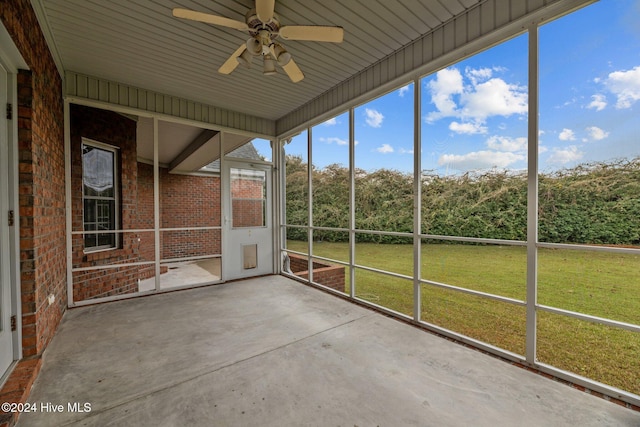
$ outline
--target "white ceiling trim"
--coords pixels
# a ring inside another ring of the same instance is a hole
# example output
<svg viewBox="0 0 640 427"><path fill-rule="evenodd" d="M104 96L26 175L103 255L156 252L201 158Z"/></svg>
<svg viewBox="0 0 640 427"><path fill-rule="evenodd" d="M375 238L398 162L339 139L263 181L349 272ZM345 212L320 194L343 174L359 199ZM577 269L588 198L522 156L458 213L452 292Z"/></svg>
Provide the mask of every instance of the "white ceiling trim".
<svg viewBox="0 0 640 427"><path fill-rule="evenodd" d="M270 138L275 136L275 121L229 110L147 90L76 73L71 71L66 71L65 82L65 96L72 99L76 102L82 100L98 102L105 106L117 106L134 111L150 113L157 116L164 117L168 116L186 120L196 123L213 125L213 129L241 131L257 136Z"/></svg>
<svg viewBox="0 0 640 427"><path fill-rule="evenodd" d="M62 79L64 79L64 68L61 55L57 46L44 8L42 4L42 0L31 0L32 9L33 8L40 26L46 42L50 51L59 74Z"/></svg>

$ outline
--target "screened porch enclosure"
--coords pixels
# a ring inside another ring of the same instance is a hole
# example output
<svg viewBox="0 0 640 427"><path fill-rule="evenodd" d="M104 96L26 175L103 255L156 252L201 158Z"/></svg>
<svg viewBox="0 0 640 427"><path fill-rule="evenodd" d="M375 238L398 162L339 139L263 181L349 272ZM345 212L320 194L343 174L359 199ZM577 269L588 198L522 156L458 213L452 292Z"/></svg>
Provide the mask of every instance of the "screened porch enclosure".
<svg viewBox="0 0 640 427"><path fill-rule="evenodd" d="M221 152L231 159L269 164L271 147L268 141L211 130L189 125L151 119L83 105L70 104L70 162L72 213L71 251L72 255L70 304L74 305L108 300L171 289L222 282L222 215ZM233 204L243 204L234 209L233 225L239 227L264 223L266 213L264 176L241 176L232 169L231 178L233 182L231 194ZM226 150L220 150L223 138Z"/></svg>
<svg viewBox="0 0 640 427"><path fill-rule="evenodd" d="M616 86L617 78L638 81L640 40L627 26L625 42L611 38L615 26L640 12L629 1L612 10L607 2L599 2L549 22L544 22L479 52L378 93L364 101L347 105L284 136L282 157L286 170L281 177L286 189L281 241L286 261L297 266L283 272L504 358L635 405L640 401L640 190L640 144L636 97ZM618 72L600 68L603 58L620 44L636 58L616 65ZM338 288L317 269L318 263L340 270L344 282ZM567 74L568 61L579 65L585 72L576 76ZM599 21L596 27L579 27L576 22ZM604 13L612 19L602 22Z"/></svg>
<svg viewBox="0 0 640 427"><path fill-rule="evenodd" d="M272 272L293 277L527 367L637 407L640 402L640 231L638 224L640 188L637 106L638 38L627 25L628 44L612 37L624 16L638 16L631 2L621 2L616 9L601 1L578 10L566 10L492 34L490 39L463 54L444 39L421 39L420 46L436 46L438 40L454 53L450 56L425 50L397 53L396 67L426 61L393 79L376 65L354 83L344 82L272 123L169 96L153 107L140 101L154 94L129 86L100 82L71 71L68 96L87 102L70 103L69 192L71 197L70 306L228 281L225 260L238 259L245 277L257 275L259 246L237 241L231 254L224 243L234 229L274 227L266 245L275 248ZM103 83L119 94L110 111L90 94ZM601 57L624 43L625 61L603 69ZM574 19L597 20L598 15L628 11L594 26L577 26ZM253 167L230 166L226 202L223 164L240 161ZM207 116L200 121L181 111L183 104ZM578 77L567 73L568 57L583 71ZM246 130L233 134L231 122ZM561 109L567 122L557 120Z"/></svg>

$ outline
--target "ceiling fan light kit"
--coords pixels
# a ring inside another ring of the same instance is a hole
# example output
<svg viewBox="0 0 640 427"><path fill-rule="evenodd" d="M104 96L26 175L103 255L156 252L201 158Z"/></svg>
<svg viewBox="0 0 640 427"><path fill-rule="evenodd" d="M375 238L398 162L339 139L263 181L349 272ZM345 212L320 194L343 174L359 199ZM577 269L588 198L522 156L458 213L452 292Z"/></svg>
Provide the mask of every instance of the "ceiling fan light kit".
<svg viewBox="0 0 640 427"><path fill-rule="evenodd" d="M264 56L264 60L263 73L265 75L272 75L277 73L276 68L276 62L270 54L268 54Z"/></svg>
<svg viewBox="0 0 640 427"><path fill-rule="evenodd" d="M280 66L284 66L288 64L291 59L291 54L287 51L285 49L282 45L276 44L274 44L273 49L273 54L276 60Z"/></svg>
<svg viewBox="0 0 640 427"><path fill-rule="evenodd" d="M247 50L248 53L255 56L260 55L262 54L263 50L263 49L261 41L254 37L250 37L246 42Z"/></svg>
<svg viewBox="0 0 640 427"><path fill-rule="evenodd" d="M288 26L280 27L280 22L275 12L275 0L255 0L255 8L248 11L243 22L211 14L178 8L173 9L173 16L180 18L202 22L248 32L251 37L237 49L218 70L221 74L230 74L240 63L249 69L253 56L263 55L263 74L268 75L276 74L276 63L281 66L292 82L299 82L304 78L304 74L293 60L291 54L281 45L273 40L279 37L286 40L315 41L338 43L342 42L344 33L342 27L332 26Z"/></svg>
<svg viewBox="0 0 640 427"><path fill-rule="evenodd" d="M242 65L246 68L250 68L251 66L252 56L249 52L249 51L245 49L240 55L236 57L237 62Z"/></svg>

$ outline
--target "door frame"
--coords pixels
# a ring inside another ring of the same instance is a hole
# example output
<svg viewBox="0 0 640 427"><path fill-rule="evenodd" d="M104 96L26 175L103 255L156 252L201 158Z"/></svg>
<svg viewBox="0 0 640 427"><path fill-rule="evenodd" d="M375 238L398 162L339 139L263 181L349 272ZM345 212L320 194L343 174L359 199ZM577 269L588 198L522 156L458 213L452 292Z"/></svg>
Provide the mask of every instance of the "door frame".
<svg viewBox="0 0 640 427"><path fill-rule="evenodd" d="M18 69L29 69L3 24L0 21L0 65L6 72L7 79L6 86L6 103L12 105L12 120L7 120L3 110L1 115L6 122L7 135L1 135L2 138L6 138L7 150L7 159L2 161L2 169L6 167L7 187L7 193L2 209L7 211L2 213L2 220L3 234L8 237L8 244L7 263L9 284L10 306L10 316L15 316L15 330L11 334L11 340L13 361L5 371L0 371L0 386L5 382L15 365L23 356L21 343L22 337L21 307L20 298L19 231L20 219L19 215L18 168L18 126L17 77ZM14 226L9 226L7 222L8 214L8 210L12 210L14 214Z"/></svg>
<svg viewBox="0 0 640 427"><path fill-rule="evenodd" d="M275 207L274 198L275 194L274 189L274 168L272 163L261 161L252 161L244 159L227 157L223 157L221 164L222 206L221 212L222 234L222 277L223 281L242 279L268 274L276 274L276 257L275 234L277 221L274 213ZM238 257L233 252L233 242L231 237L232 227L230 216L232 214L231 195L231 176L230 172L232 168L240 168L267 171L267 189L266 226L270 239L268 247L271 253L270 268L268 272L258 271L254 274L249 273L237 275L231 274L230 262Z"/></svg>

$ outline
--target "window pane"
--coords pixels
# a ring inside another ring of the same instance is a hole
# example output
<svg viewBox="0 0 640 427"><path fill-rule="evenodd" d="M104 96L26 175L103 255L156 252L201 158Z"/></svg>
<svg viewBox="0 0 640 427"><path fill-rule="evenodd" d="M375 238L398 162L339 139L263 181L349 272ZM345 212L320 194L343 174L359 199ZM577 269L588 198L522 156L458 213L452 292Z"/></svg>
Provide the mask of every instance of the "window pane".
<svg viewBox="0 0 640 427"><path fill-rule="evenodd" d="M355 220L357 229L366 230L401 232L411 232L413 228L413 176L414 132L414 110L413 83L373 100L354 110L355 134Z"/></svg>
<svg viewBox="0 0 640 427"><path fill-rule="evenodd" d="M349 243L349 233L340 231L313 230L313 255L343 262L348 263L350 258Z"/></svg>
<svg viewBox="0 0 640 427"><path fill-rule="evenodd" d="M598 2L540 27L540 159L539 198L540 208L539 239L544 242L628 246L640 246L640 167L639 120L640 36L637 30L640 12L635 1L622 0L613 2Z"/></svg>
<svg viewBox="0 0 640 427"><path fill-rule="evenodd" d="M413 285L412 281L406 279L393 277L379 273L356 268L355 276L356 290L356 297L361 299L395 311L408 316L412 316L413 312Z"/></svg>
<svg viewBox="0 0 640 427"><path fill-rule="evenodd" d="M538 313L537 334L537 357L540 362L552 365L564 370L610 385L635 394L640 394L640 333L620 329L542 311Z"/></svg>
<svg viewBox="0 0 640 427"><path fill-rule="evenodd" d="M115 215L115 200L88 199L84 199L84 232L107 230L116 230ZM103 247L112 247L116 246L116 234L102 234L90 233L85 235L85 248Z"/></svg>
<svg viewBox="0 0 640 427"><path fill-rule="evenodd" d="M520 246L510 246L465 244L423 239L422 244L422 279L524 301L526 297L526 280L527 258L526 247Z"/></svg>
<svg viewBox="0 0 640 427"><path fill-rule="evenodd" d="M526 240L527 188L526 174L528 139L527 117L528 109L528 38L523 34L421 79L422 101L421 111L422 121L421 147L422 177L422 223L421 230L423 234L516 240Z"/></svg>
<svg viewBox="0 0 640 427"><path fill-rule="evenodd" d="M544 305L634 324L640 325L640 312L638 308L640 301L640 254L600 252L580 250L552 249L540 248L538 254L539 261L538 276L538 302Z"/></svg>
<svg viewBox="0 0 640 427"><path fill-rule="evenodd" d="M231 187L232 209L232 225L234 228L247 227L264 227L266 224L266 172L252 169L231 168Z"/></svg>
<svg viewBox="0 0 640 427"><path fill-rule="evenodd" d="M82 144L83 209L83 223L85 232L108 230L113 230L117 229L116 196L116 183L115 170L116 160L114 151L99 148L91 145ZM98 248L107 248L117 246L117 235L112 233L84 234L85 249Z"/></svg>
<svg viewBox="0 0 640 427"><path fill-rule="evenodd" d="M374 234L364 234L358 233L355 237L356 241L355 248L355 262L357 265L409 276L413 276L413 257L414 251L410 236L409 238Z"/></svg>
<svg viewBox="0 0 640 427"><path fill-rule="evenodd" d="M525 307L515 305L453 290L426 285L422 285L422 307L421 320L490 344L520 355L525 354L526 314Z"/></svg>
<svg viewBox="0 0 640 427"><path fill-rule="evenodd" d="M295 225L308 225L308 211L309 207L308 198L308 133L305 131L292 139L289 143L285 145L286 191L286 224Z"/></svg>
<svg viewBox="0 0 640 427"><path fill-rule="evenodd" d="M313 225L317 227L348 228L349 224L349 113L344 113L312 128L312 148L313 170L312 177L313 201Z"/></svg>
<svg viewBox="0 0 640 427"><path fill-rule="evenodd" d="M101 149L91 146L83 145L83 174L84 196L115 197L114 172L115 158L115 153L111 151Z"/></svg>

